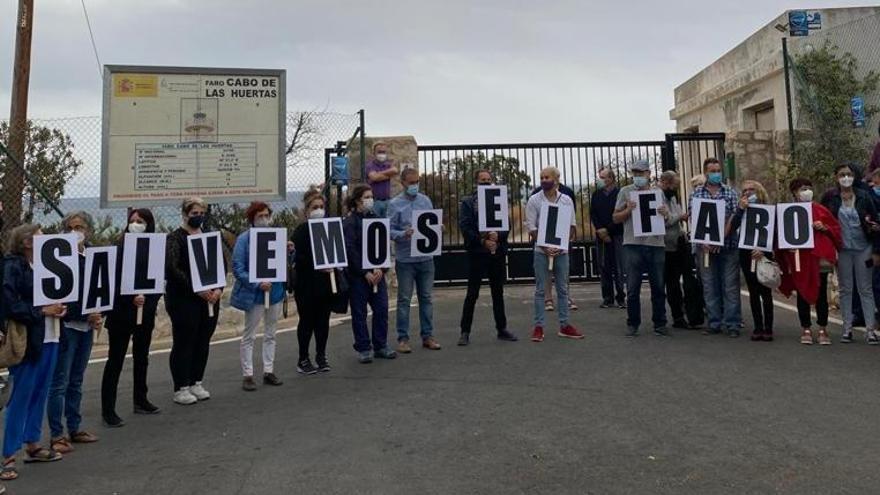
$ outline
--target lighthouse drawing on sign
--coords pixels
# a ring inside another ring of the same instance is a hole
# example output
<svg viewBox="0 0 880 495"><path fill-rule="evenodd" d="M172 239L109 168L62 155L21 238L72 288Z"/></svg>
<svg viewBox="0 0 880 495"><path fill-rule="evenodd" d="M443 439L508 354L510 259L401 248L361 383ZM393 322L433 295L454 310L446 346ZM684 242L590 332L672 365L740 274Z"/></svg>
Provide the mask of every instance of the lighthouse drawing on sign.
<svg viewBox="0 0 880 495"><path fill-rule="evenodd" d="M218 114L219 100L210 98L181 98L181 143L218 143Z"/></svg>

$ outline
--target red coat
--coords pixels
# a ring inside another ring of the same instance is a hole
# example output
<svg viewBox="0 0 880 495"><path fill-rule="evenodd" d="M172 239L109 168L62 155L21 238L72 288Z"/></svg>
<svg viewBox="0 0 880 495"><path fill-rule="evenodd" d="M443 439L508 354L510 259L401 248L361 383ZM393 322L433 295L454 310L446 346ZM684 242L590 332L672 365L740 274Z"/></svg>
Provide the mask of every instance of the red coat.
<svg viewBox="0 0 880 495"><path fill-rule="evenodd" d="M842 246L842 236L839 222L828 209L818 203L812 202L813 222L821 222L827 227L827 231L814 231L814 248L798 250L800 259L800 271L795 272L795 250L777 250L776 256L782 273L782 278L779 290L788 298L794 290L807 302L812 306L816 303L819 291L820 260L824 260L833 266L837 264L837 252Z"/></svg>

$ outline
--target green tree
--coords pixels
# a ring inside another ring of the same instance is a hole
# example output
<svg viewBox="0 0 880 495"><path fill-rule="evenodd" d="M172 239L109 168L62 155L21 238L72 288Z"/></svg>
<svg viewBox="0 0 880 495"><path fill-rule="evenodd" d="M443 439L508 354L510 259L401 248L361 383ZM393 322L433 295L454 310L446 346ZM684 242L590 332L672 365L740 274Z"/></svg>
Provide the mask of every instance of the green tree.
<svg viewBox="0 0 880 495"><path fill-rule="evenodd" d="M784 183L797 176L805 176L818 185L829 185L834 167L841 163L852 162L864 164L868 161L869 149L869 134L867 129L854 129L851 114L851 99L858 95L869 101L868 96L874 94L877 89L880 76L873 69L863 77L859 77L858 60L850 53L839 54L839 48L827 41L822 47L797 56L792 63L797 87L798 109L806 119L807 129L799 130L795 138L794 156L782 178ZM865 108L866 117L870 118L879 110L876 105L868 104Z"/></svg>
<svg viewBox="0 0 880 495"><path fill-rule="evenodd" d="M35 211L41 210L45 215L51 211L50 203L58 204L64 194L66 184L71 180L82 165L82 161L74 157L74 145L69 135L59 130L35 125L28 120L23 165L33 182L25 181L23 190L10 190L8 185L13 182L5 179L12 174L22 174L21 170L9 160L5 160L3 171L3 197L6 202L24 201L23 221L28 222L32 221ZM0 122L0 141L8 143L10 130L8 122Z"/></svg>

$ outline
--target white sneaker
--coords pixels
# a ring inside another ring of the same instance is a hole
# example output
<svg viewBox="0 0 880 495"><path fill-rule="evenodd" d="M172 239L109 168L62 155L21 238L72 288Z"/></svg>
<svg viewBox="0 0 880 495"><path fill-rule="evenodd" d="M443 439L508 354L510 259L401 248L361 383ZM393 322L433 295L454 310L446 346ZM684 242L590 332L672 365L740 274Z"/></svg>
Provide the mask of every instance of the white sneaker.
<svg viewBox="0 0 880 495"><path fill-rule="evenodd" d="M178 404L183 405L190 405L194 404L199 401L196 396L192 394L189 387L183 387L174 393L173 401Z"/></svg>
<svg viewBox="0 0 880 495"><path fill-rule="evenodd" d="M202 382L196 382L194 386L189 387L189 392L199 401L209 400L211 396L209 392L202 386Z"/></svg>

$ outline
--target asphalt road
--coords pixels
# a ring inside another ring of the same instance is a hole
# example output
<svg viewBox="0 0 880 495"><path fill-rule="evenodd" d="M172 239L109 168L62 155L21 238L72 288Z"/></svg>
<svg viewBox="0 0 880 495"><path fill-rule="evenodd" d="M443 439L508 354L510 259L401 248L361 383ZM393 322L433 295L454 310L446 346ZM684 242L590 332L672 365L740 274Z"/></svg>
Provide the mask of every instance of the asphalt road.
<svg viewBox="0 0 880 495"><path fill-rule="evenodd" d="M229 342L213 346L206 383L214 398L189 408L172 404L167 354L155 354L150 370L151 396L164 411L156 417L133 416L127 408L132 381L128 362L120 388L120 413L128 421L124 429L108 430L99 425L99 384L103 363L92 364L87 372L84 402L86 427L102 436L100 443L81 447L60 462L47 465L20 465L21 478L7 485L12 494L285 494L290 493L369 494L758 493L877 493L880 481L876 466L880 445L876 425L880 402L876 377L880 368L880 350L860 343L819 348L798 345L797 317L787 310L777 310L778 341L766 344L681 330L668 339L645 335L633 340L624 338L624 311L598 309L597 285L572 287L581 309L571 320L588 335L582 342L549 336L541 345L526 340L531 320L531 293L528 287L509 288L507 299L511 327L523 340L513 344L494 340L487 288L482 295L470 348L455 347L463 291L437 290L434 318L443 351L418 350L394 361L361 365L354 360L349 322L343 322L331 330L332 373L308 377L295 375L295 333L281 334L276 370L286 385L249 394L240 389L237 343Z"/></svg>

